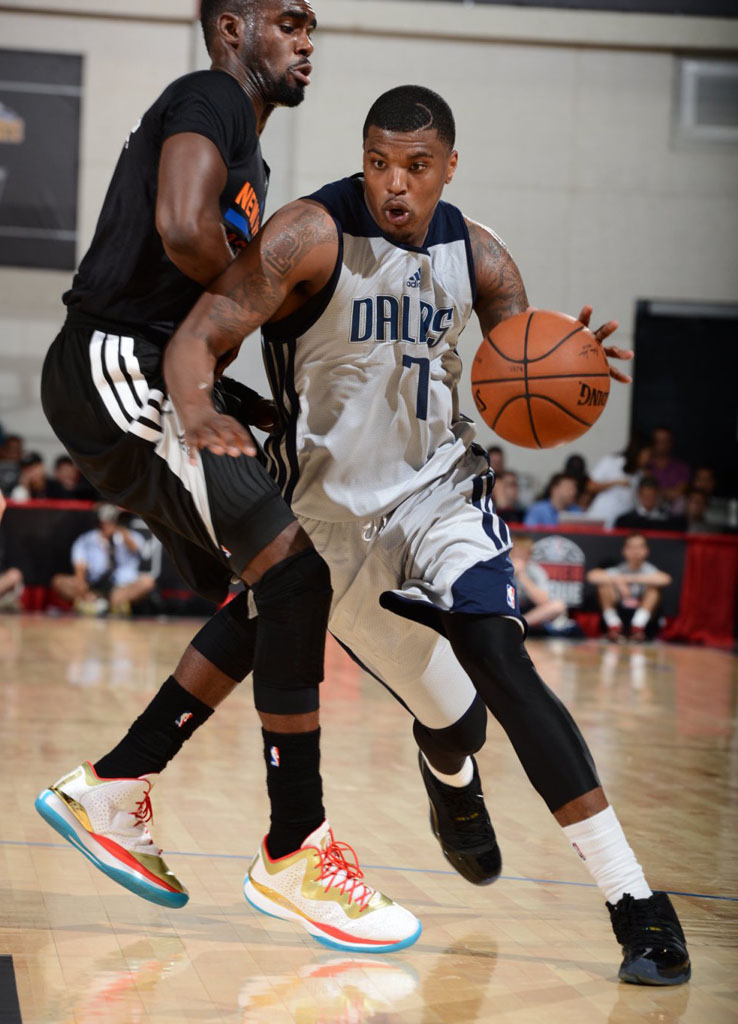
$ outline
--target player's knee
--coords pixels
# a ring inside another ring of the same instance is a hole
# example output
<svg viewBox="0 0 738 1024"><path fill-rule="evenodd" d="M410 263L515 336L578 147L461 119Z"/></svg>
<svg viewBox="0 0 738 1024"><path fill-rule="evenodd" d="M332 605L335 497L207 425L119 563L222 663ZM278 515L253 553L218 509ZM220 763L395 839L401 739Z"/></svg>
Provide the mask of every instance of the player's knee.
<svg viewBox="0 0 738 1024"><path fill-rule="evenodd" d="M315 686L323 679L323 654L332 594L329 569L322 557L312 547L279 563L270 569L252 589L259 616L254 668L256 685L288 690Z"/></svg>
<svg viewBox="0 0 738 1024"><path fill-rule="evenodd" d="M255 644L258 625L256 619L249 619L248 593L244 591L223 607L205 624L190 644L212 664L227 676L237 682L241 682L252 670L254 664Z"/></svg>

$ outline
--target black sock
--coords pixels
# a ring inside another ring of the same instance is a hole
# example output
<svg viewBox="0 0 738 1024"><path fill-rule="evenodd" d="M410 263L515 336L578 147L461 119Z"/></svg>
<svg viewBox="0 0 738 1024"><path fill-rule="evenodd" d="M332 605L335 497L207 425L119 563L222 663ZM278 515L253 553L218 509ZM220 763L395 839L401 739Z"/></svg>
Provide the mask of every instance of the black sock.
<svg viewBox="0 0 738 1024"><path fill-rule="evenodd" d="M271 806L271 826L267 841L267 849L273 860L285 856L298 849L306 837L322 823L325 817L322 799L322 783L319 769L320 755L320 729L307 733L292 734L268 732L262 728L265 761L267 766L267 785Z"/></svg>
<svg viewBox="0 0 738 1024"><path fill-rule="evenodd" d="M100 778L133 778L144 774L161 772L195 730L212 715L213 710L178 684L174 677L170 676L144 711L134 722L121 742L93 765Z"/></svg>

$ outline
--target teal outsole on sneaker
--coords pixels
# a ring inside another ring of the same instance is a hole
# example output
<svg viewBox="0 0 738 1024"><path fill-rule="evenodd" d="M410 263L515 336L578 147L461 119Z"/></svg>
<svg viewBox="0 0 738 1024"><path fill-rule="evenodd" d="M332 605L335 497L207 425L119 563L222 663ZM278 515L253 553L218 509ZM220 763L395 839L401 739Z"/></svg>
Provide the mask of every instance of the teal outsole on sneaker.
<svg viewBox="0 0 738 1024"><path fill-rule="evenodd" d="M418 939L422 931L422 924L418 921L418 927L414 934L399 942L382 945L365 946L360 943L343 943L309 933L310 937L326 947L344 952L381 953L395 952L413 945ZM245 899L253 909L266 916L279 920L284 919L263 909L255 904L244 890ZM245 881L249 881L247 875Z"/></svg>
<svg viewBox="0 0 738 1024"><path fill-rule="evenodd" d="M414 934L399 942L378 946L365 946L357 944L353 945L347 943L343 944L337 941L322 937L313 935L312 937L324 946L337 950L348 952L353 952L372 953L370 954L397 952L414 944L418 939L422 931L422 924L419 923L417 929Z"/></svg>
<svg viewBox="0 0 738 1024"><path fill-rule="evenodd" d="M189 901L189 894L168 892L156 888L143 880L137 880L126 872L108 865L95 856L93 852L84 845L70 825L48 803L49 799L54 797L52 791L47 789L38 796L35 802L35 808L44 820L60 835L87 858L98 869L122 887L150 902L171 909L179 909Z"/></svg>

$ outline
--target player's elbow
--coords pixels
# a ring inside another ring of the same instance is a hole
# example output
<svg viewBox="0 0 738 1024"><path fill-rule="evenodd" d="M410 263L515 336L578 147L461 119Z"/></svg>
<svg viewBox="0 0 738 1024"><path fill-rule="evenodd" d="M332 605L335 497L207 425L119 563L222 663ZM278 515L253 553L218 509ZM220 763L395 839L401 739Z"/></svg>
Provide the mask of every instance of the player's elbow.
<svg viewBox="0 0 738 1024"><path fill-rule="evenodd" d="M192 253L198 249L202 243L202 227L197 217L176 217L170 211L157 209L156 220L156 227L167 255L171 256Z"/></svg>

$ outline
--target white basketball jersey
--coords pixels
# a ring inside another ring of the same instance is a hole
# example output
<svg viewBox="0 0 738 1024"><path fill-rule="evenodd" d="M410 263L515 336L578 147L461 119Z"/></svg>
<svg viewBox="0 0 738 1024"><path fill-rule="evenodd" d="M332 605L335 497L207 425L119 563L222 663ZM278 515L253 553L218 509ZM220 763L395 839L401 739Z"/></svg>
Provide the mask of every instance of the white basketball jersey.
<svg viewBox="0 0 738 1024"><path fill-rule="evenodd" d="M445 474L475 437L473 423L459 415L457 389L461 366L456 344L473 311L475 286L469 234L461 212L449 203L438 203L424 247L403 246L386 237L372 218L365 203L361 175L332 183L311 196L331 213L338 227L339 253L334 273L326 287L295 314L263 329L265 365L283 417L284 431L269 438L266 447L271 472L294 511L310 518L337 522L378 517L397 507L407 497Z"/></svg>

